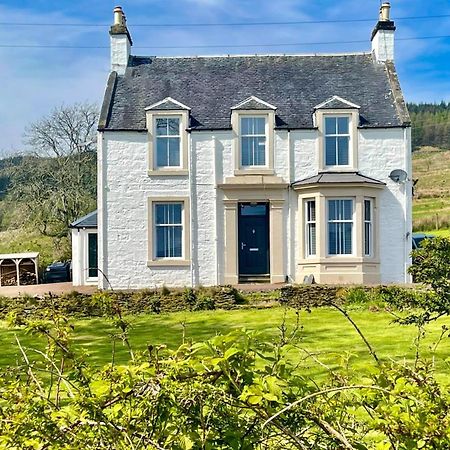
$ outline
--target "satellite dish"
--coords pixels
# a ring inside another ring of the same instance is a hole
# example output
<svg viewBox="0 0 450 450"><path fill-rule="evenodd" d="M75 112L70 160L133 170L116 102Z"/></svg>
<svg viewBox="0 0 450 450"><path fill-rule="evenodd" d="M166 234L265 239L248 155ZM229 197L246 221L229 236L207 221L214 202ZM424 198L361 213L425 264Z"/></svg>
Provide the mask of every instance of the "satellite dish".
<svg viewBox="0 0 450 450"><path fill-rule="evenodd" d="M404 183L407 179L408 175L407 174L404 170L400 169L396 169L391 172L389 176L390 179L397 183Z"/></svg>

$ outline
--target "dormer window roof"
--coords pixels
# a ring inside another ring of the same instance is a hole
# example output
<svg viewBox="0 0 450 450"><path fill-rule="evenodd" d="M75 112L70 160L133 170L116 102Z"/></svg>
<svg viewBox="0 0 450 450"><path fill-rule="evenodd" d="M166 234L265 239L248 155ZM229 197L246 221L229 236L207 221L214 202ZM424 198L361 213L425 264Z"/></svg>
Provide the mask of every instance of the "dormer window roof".
<svg viewBox="0 0 450 450"><path fill-rule="evenodd" d="M146 111L162 111L183 110L190 110L190 108L182 103L170 97L166 97L166 98L156 103L145 108Z"/></svg>
<svg viewBox="0 0 450 450"><path fill-rule="evenodd" d="M231 108L233 110L276 110L277 107L269 103L262 100L255 96L251 96Z"/></svg>
<svg viewBox="0 0 450 450"><path fill-rule="evenodd" d="M335 95L325 101L314 107L314 110L323 109L331 109L335 110L344 109L360 109L360 106L349 101L341 97Z"/></svg>

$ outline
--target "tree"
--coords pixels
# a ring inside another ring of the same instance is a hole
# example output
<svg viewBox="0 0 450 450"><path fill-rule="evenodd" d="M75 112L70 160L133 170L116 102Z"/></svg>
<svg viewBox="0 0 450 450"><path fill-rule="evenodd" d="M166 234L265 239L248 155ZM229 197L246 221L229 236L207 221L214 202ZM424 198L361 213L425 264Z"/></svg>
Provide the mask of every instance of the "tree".
<svg viewBox="0 0 450 450"><path fill-rule="evenodd" d="M25 138L30 150L20 166L13 168L11 177L10 199L18 203L22 212L21 217L22 222L37 226L43 234L58 237L66 235L69 224L78 217L95 208L96 190L96 125L98 118L98 110L96 105L85 103L55 108L49 115L32 124L26 129Z"/></svg>

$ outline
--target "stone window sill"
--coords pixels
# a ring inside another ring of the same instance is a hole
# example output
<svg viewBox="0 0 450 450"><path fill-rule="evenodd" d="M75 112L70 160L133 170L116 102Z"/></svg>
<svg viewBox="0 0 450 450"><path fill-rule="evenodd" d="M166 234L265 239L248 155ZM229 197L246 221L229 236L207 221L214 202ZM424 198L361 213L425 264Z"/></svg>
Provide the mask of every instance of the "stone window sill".
<svg viewBox="0 0 450 450"><path fill-rule="evenodd" d="M189 175L189 171L184 169L176 169L172 170L149 170L148 173L149 176L185 176Z"/></svg>
<svg viewBox="0 0 450 450"><path fill-rule="evenodd" d="M174 266L179 267L189 267L192 261L188 260L184 260L180 259L181 260L169 259L161 259L159 260L152 260L147 262L147 266L150 267L170 267Z"/></svg>
<svg viewBox="0 0 450 450"><path fill-rule="evenodd" d="M274 175L275 173L276 172L272 169L262 168L261 169L255 168L251 168L247 169L238 169L234 171L234 175L236 176L255 175Z"/></svg>

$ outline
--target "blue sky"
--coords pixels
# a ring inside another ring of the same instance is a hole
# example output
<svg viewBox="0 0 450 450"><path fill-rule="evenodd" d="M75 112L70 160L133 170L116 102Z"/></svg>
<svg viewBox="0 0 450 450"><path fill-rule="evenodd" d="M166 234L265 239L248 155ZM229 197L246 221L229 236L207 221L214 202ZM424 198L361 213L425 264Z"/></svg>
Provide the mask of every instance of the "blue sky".
<svg viewBox="0 0 450 450"><path fill-rule="evenodd" d="M127 16L129 27L134 41L133 54L148 55L247 54L286 53L323 53L365 51L370 50L370 35L378 16L380 0L122 0L121 4ZM10 26L2 24L0 29L0 153L5 154L22 149L23 132L26 125L49 113L54 106L82 101L88 101L100 103L109 69L109 49L55 49L3 48L2 45L40 45L109 46L108 27L30 26ZM450 101L450 39L400 40L408 37L450 35L450 17L430 20L397 20L396 65L407 101ZM119 2L106 0L0 0L0 22L79 24L110 24L112 20L112 9ZM306 21L315 20L366 19L373 18L371 22L240 27L169 28L141 27L136 25L154 23L213 23ZM393 18L450 14L450 2L446 0L391 0ZM260 44L315 43L334 41L367 41L363 43L322 45L265 47ZM219 45L224 47L185 49L154 49L149 46ZM252 48L235 48L226 46L256 44Z"/></svg>

